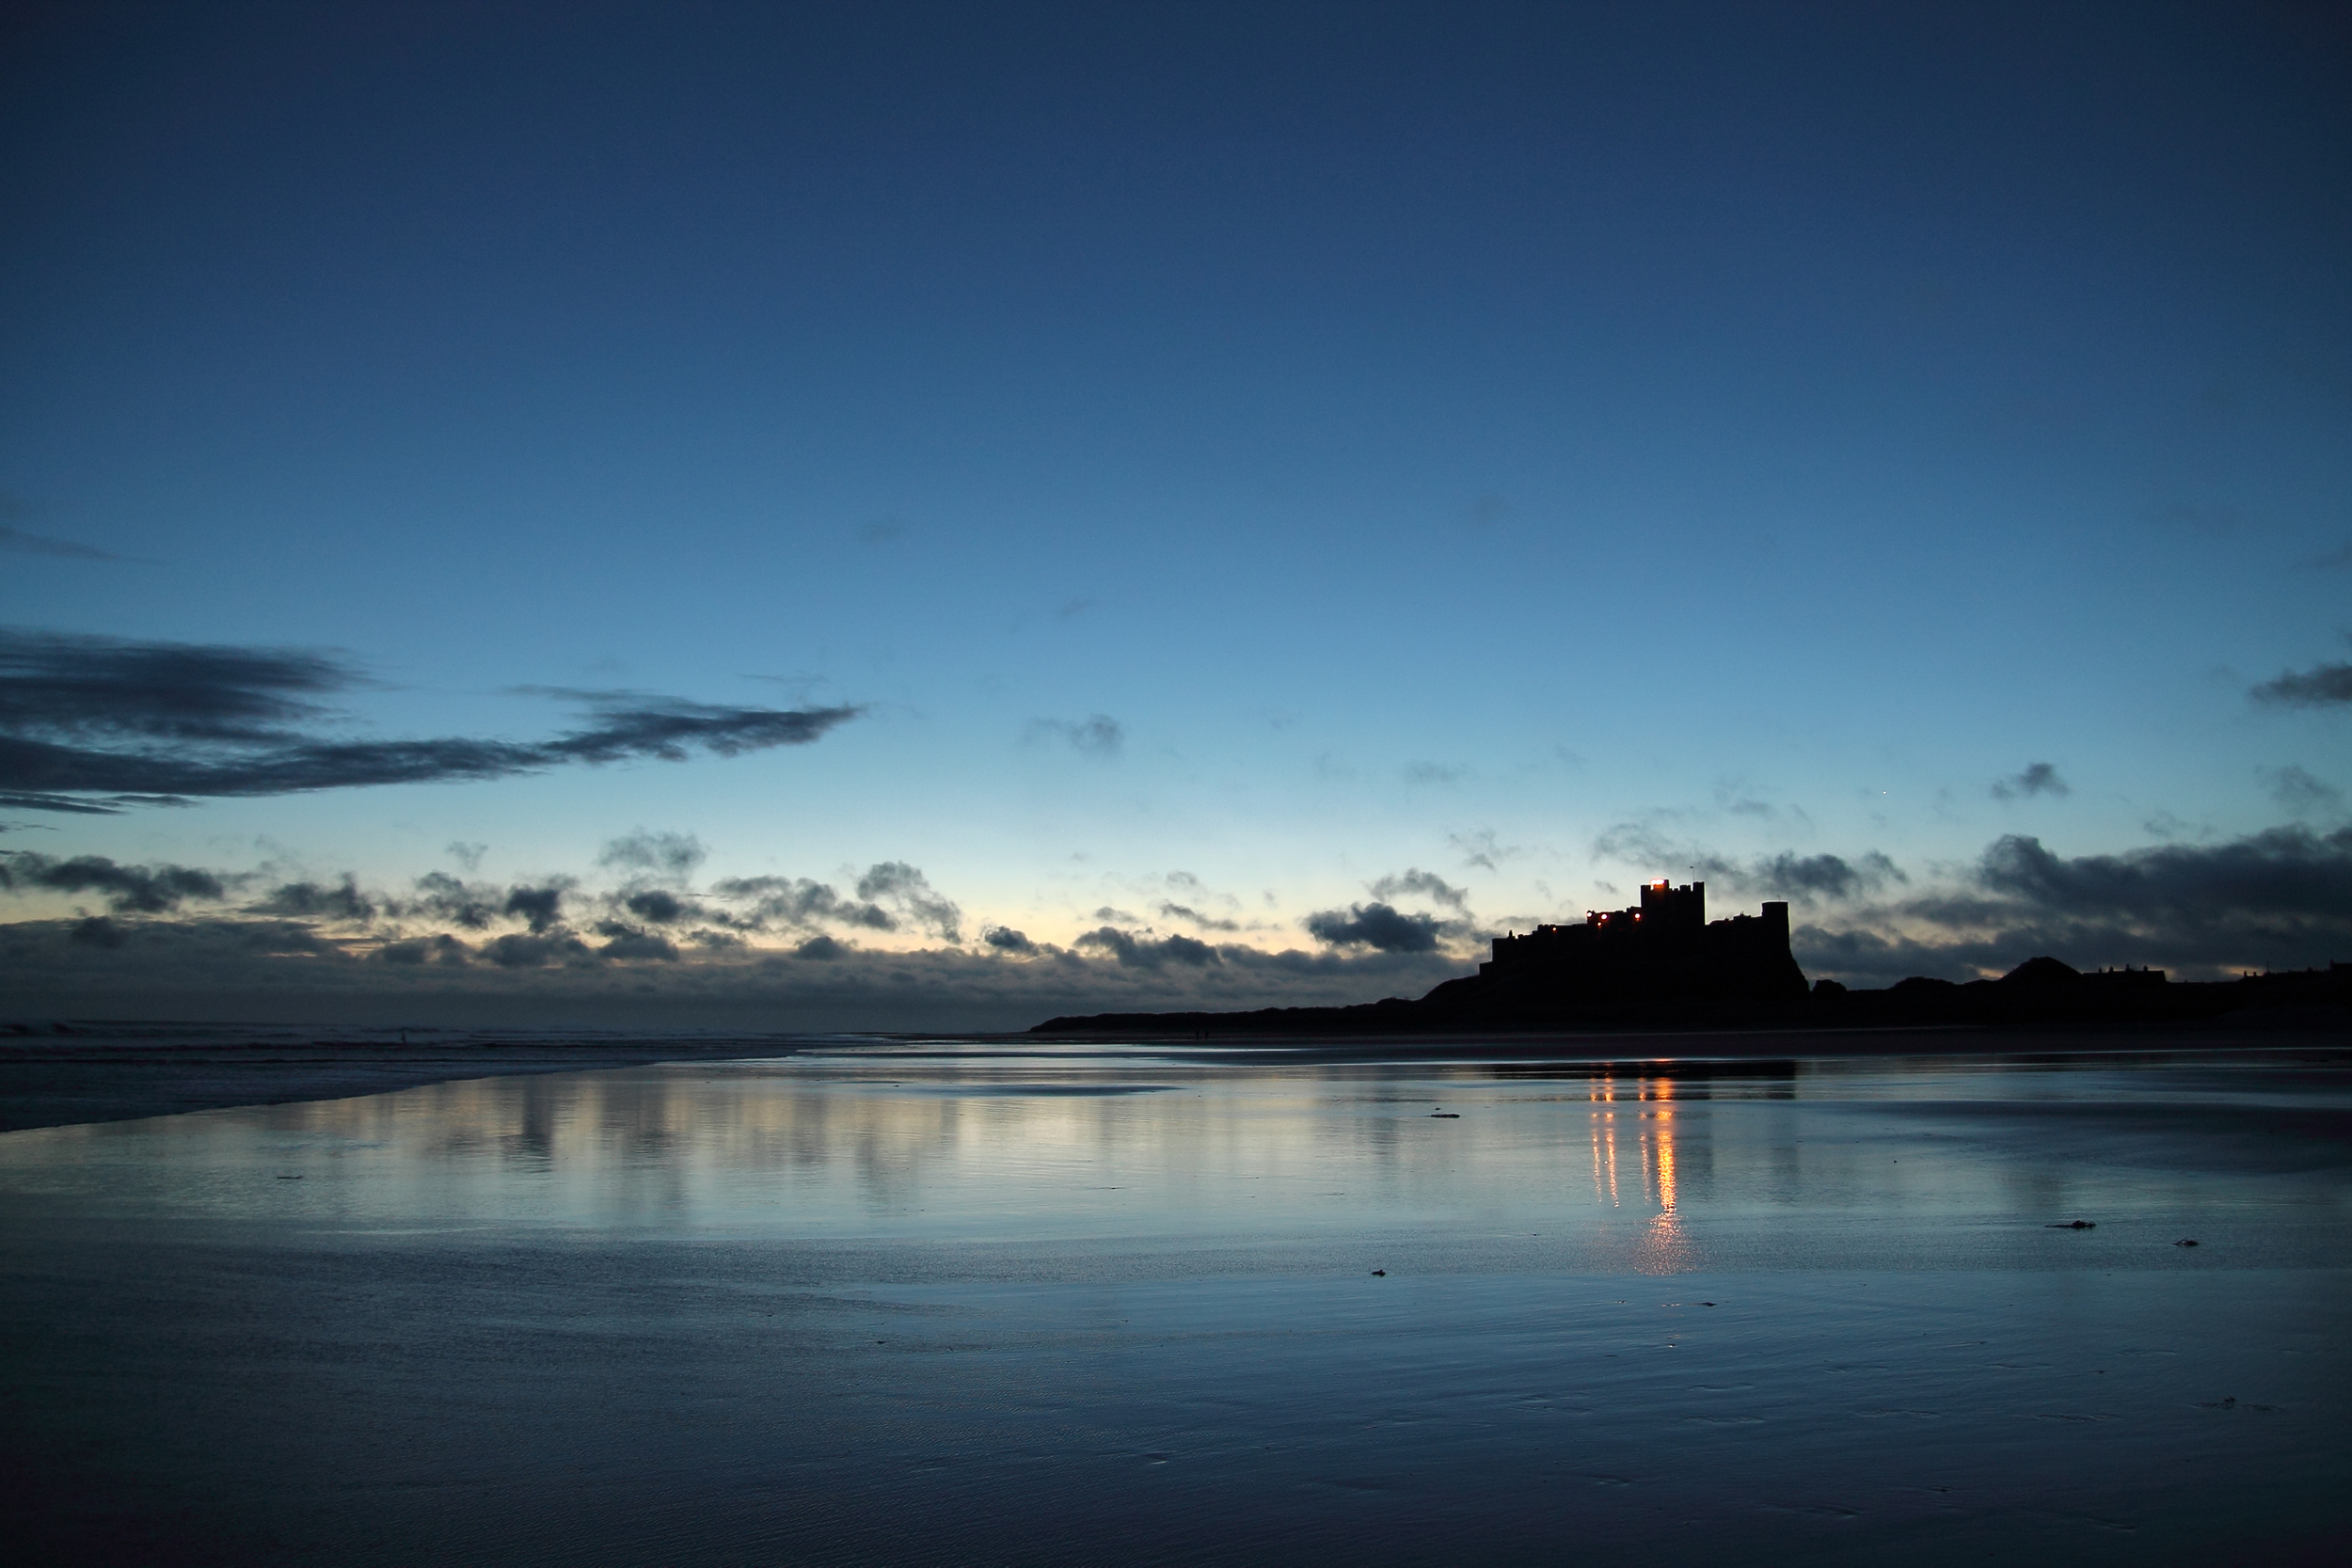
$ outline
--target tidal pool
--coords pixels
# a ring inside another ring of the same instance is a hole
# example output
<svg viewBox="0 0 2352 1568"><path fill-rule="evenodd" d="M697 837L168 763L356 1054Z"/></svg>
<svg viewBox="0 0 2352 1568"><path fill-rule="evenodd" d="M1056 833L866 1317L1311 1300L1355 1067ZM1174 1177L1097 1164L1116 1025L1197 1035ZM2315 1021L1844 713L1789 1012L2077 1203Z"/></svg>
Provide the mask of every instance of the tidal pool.
<svg viewBox="0 0 2352 1568"><path fill-rule="evenodd" d="M2346 1285L2352 1284L2352 1056L2334 1052L1638 1064L1346 1060L1092 1047L1005 1050L942 1041L830 1049L780 1059L470 1081L347 1100L0 1135L0 1380L12 1532L50 1560L673 1562L1548 1561L1590 1551L1645 1560L2332 1560L2352 1525Z"/></svg>

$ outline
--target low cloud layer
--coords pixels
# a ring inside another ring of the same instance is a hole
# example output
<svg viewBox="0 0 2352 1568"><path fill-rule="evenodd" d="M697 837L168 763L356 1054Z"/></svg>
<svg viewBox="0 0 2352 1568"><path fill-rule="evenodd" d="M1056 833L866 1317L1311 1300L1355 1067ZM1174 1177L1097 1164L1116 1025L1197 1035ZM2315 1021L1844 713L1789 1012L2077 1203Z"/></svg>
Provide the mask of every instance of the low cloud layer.
<svg viewBox="0 0 2352 1568"><path fill-rule="evenodd" d="M1877 985L1917 973L1954 979L2005 970L2028 957L2048 953L2082 968L2131 964L2165 966L2185 978L2217 978L2246 970L2308 968L2352 957L2352 827L2326 832L2292 824L2217 845L2162 845L2116 854L2066 856L2030 836L2008 835L1994 841L1955 884L1898 901L1849 908L1799 928L1798 960L1810 972Z"/></svg>
<svg viewBox="0 0 2352 1568"><path fill-rule="evenodd" d="M780 875L704 879L705 847L689 835L639 831L609 842L584 874L498 881L437 869L383 887L355 878L0 850L0 894L27 917L0 925L0 1019L70 1015L592 1022L640 1007L648 1026L716 1022L767 1028L1019 1028L1057 1013L1326 1005L1416 994L1470 968L1484 937L1440 878L1410 870L1371 883L1426 901L1420 910L1375 898L1306 915L1302 944L1280 949L1152 928L1107 906L1067 946L985 918L976 924L914 863L891 859L831 878ZM1720 858L1718 916L1767 895L1797 905L1796 955L1809 974L1879 986L1915 974L1964 980L2047 952L2079 967L2153 963L2185 978L2217 978L2247 968L2301 968L2352 957L2352 828L2291 824L2217 845L2168 844L2105 855L2067 855L2028 835L2003 835L1963 867L1909 873L1878 852Z"/></svg>
<svg viewBox="0 0 2352 1568"><path fill-rule="evenodd" d="M715 705L636 692L545 689L585 712L583 724L536 742L459 737L385 741L339 738L329 730L338 716L326 700L366 685L359 672L338 656L317 651L151 642L0 629L0 806L105 815L141 805L182 804L198 798L263 796L382 784L485 780L573 766L646 759L679 761L699 751L723 756L814 741L863 711L853 705L788 710Z"/></svg>
<svg viewBox="0 0 2352 1568"><path fill-rule="evenodd" d="M1104 923L1062 946L991 923L967 946L963 911L912 863L886 860L841 880L779 876L693 880L705 853L691 836L639 832L610 842L596 858L601 876L497 882L430 870L401 887L369 887L348 875L290 879L248 872L0 851L0 895L49 904L51 912L0 925L0 1008L61 1014L99 1007L194 1016L610 1022L628 1015L668 1028L694 1022L765 1028L1021 1028L1057 1013L1326 1005L1423 991L1464 967L1445 953L1358 943L1346 950L1278 952Z"/></svg>

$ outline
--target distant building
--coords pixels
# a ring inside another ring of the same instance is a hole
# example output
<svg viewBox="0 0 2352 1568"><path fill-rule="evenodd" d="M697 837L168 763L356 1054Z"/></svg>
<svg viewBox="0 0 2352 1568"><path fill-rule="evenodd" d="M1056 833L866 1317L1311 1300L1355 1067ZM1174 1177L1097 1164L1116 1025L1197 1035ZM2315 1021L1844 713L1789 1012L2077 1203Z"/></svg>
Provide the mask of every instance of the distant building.
<svg viewBox="0 0 2352 1568"><path fill-rule="evenodd" d="M1704 881L1677 887L1662 879L1642 886L1639 905L1617 911L1589 911L1583 924L1537 926L1532 932L1494 938L1492 958L1479 967L1482 988L1538 989L1581 1001L1605 1002L1675 998L1756 999L1803 996L1807 985L1791 954L1788 905L1766 901L1759 914L1708 922Z"/></svg>

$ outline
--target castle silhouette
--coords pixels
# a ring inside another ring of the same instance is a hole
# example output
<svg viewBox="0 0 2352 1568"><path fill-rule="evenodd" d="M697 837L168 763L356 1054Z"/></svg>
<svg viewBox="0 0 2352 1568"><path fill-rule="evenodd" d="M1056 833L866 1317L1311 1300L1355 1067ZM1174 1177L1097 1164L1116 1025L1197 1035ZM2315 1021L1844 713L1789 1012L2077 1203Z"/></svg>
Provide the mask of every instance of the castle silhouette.
<svg viewBox="0 0 2352 1568"><path fill-rule="evenodd" d="M1525 934L1493 938L1491 958L1475 974L1439 985L1423 1001L1440 1006L1476 1002L1483 1010L1513 1011L1524 1004L1597 1005L1672 1001L1780 1001L1805 996L1808 983L1792 956L1788 903L1764 902L1760 913L1708 922L1704 881L1675 887L1663 879L1642 886L1639 905L1617 911L1590 911L1581 925L1541 925Z"/></svg>

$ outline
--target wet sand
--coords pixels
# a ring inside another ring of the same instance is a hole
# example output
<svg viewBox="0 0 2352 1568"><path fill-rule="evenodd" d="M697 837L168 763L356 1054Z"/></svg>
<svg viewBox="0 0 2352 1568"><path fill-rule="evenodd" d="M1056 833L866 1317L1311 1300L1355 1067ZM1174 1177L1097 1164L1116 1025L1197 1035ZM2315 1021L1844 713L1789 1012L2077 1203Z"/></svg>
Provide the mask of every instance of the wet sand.
<svg viewBox="0 0 2352 1568"><path fill-rule="evenodd" d="M1343 1062L932 1043L443 1084L373 1097L0 1136L0 1461L15 1539L40 1560L208 1562L1550 1562L1568 1553L1707 1563L2326 1561L2352 1526L2352 1064L2339 1052L2056 1058L1926 1057L1738 1063Z"/></svg>
<svg viewBox="0 0 2352 1568"><path fill-rule="evenodd" d="M678 1034L670 1036L367 1030L329 1031L267 1026L95 1023L0 1036L0 1132L235 1107L342 1099L431 1084L510 1075L615 1069L661 1062L775 1058L859 1040L896 1050L929 1037ZM1191 1042L1182 1037L981 1035L956 1037L1015 1053L1079 1046L1175 1048L1199 1043L1203 1060L1231 1060L1238 1052L1267 1062L1330 1063L1444 1059L1640 1061L1797 1059L1949 1053L2026 1055L2147 1050L2251 1051L2352 1044L2341 1031L2251 1026L2169 1028L2002 1028L1931 1025L1899 1029L1698 1031L1306 1039L1287 1036Z"/></svg>

